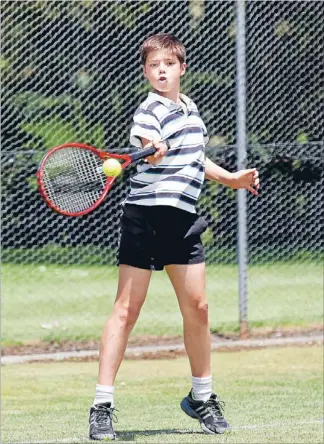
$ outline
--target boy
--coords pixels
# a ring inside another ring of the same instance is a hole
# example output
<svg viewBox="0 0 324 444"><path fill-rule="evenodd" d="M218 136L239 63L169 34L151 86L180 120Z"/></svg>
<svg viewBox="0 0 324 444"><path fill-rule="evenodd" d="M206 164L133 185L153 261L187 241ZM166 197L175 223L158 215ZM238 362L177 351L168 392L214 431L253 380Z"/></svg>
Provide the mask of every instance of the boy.
<svg viewBox="0 0 324 444"><path fill-rule="evenodd" d="M259 185L258 172L254 169L231 173L221 168L205 157L204 149L208 139L206 129L195 104L187 97L180 93L180 80L186 69L184 45L171 34L157 34L148 38L140 48L144 75L151 84L153 91L136 111L130 139L133 146L142 147L152 144L157 148L157 152L138 168L138 174L132 178L130 195L126 198L121 224L121 236L119 248L119 282L114 308L104 327L101 339L98 382L94 402L90 410L90 439L102 440L116 438L113 427L114 393L114 381L125 352L129 335L135 324L145 299L152 271L165 268L175 291L183 318L184 342L190 364L192 377L192 387L189 394L181 401L181 408L189 416L198 419L204 432L211 434L223 434L230 426L223 416L221 402L212 391L212 381L210 365L210 334L208 322L208 309L205 291L205 269L204 254L200 236L207 226L206 222L196 214L195 206L205 177L236 189L245 187L256 196Z"/></svg>

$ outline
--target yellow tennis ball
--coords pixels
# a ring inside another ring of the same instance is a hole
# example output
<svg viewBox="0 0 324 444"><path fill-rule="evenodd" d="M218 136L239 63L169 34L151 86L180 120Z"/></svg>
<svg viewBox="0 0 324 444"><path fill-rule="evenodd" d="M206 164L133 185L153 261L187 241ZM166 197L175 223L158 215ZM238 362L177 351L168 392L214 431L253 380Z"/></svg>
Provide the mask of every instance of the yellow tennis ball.
<svg viewBox="0 0 324 444"><path fill-rule="evenodd" d="M106 160L103 165L103 171L106 176L113 177L118 176L122 170L121 165L119 161L113 158L110 158Z"/></svg>

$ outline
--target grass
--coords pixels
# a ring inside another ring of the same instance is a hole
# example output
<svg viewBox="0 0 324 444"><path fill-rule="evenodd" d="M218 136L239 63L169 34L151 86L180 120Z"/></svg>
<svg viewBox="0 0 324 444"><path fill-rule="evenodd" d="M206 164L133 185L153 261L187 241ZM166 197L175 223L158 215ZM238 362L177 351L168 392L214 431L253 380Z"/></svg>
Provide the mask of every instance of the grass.
<svg viewBox="0 0 324 444"><path fill-rule="evenodd" d="M118 267L99 266L19 265L6 264L2 265L2 345L38 340L90 339L99 337L103 325L113 305L117 287ZM321 322L323 311L322 295L323 291L322 268L320 264L306 263L302 264L290 263L277 263L269 265L251 266L249 270L248 289L248 317L250 324L259 326L304 325ZM182 324L181 317L172 287L164 271L153 273L148 296L133 334L138 335L150 334L155 335L181 335ZM229 265L220 265L207 267L207 291L209 300L211 328L220 331L236 330L238 326L238 298L237 267Z"/></svg>
<svg viewBox="0 0 324 444"><path fill-rule="evenodd" d="M211 436L202 434L198 423L185 415L179 408L179 402L188 391L190 386L189 366L186 357L173 360L123 361L116 382L116 400L119 422L115 426L119 441L133 441L143 443L279 443L291 443L310 444L323 442L323 363L321 346L300 348L293 347L212 354L214 388L226 402L226 416L233 428L232 434L225 436ZM88 409L93 400L97 373L97 362L63 362L57 363L38 363L2 367L2 443L27 442L86 442L88 430Z"/></svg>

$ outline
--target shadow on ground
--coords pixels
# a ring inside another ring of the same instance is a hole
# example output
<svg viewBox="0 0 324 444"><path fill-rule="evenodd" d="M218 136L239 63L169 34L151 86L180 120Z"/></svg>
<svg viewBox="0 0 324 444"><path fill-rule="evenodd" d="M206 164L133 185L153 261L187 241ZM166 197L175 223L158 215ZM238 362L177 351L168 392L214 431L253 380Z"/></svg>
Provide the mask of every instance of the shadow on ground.
<svg viewBox="0 0 324 444"><path fill-rule="evenodd" d="M124 431L126 432L121 431L117 432L116 441L135 441L135 436L138 435L146 436L163 435L204 435L203 431L184 430L174 429L158 429L154 430L138 430Z"/></svg>

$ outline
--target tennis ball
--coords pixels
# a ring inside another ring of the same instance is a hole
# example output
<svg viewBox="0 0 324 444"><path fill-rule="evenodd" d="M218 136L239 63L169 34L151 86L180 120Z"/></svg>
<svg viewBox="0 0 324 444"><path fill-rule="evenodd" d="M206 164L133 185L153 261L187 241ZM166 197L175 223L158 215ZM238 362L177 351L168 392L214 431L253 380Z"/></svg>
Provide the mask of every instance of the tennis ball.
<svg viewBox="0 0 324 444"><path fill-rule="evenodd" d="M108 158L103 164L103 171L106 176L114 177L119 175L122 169L119 161L113 158Z"/></svg>

